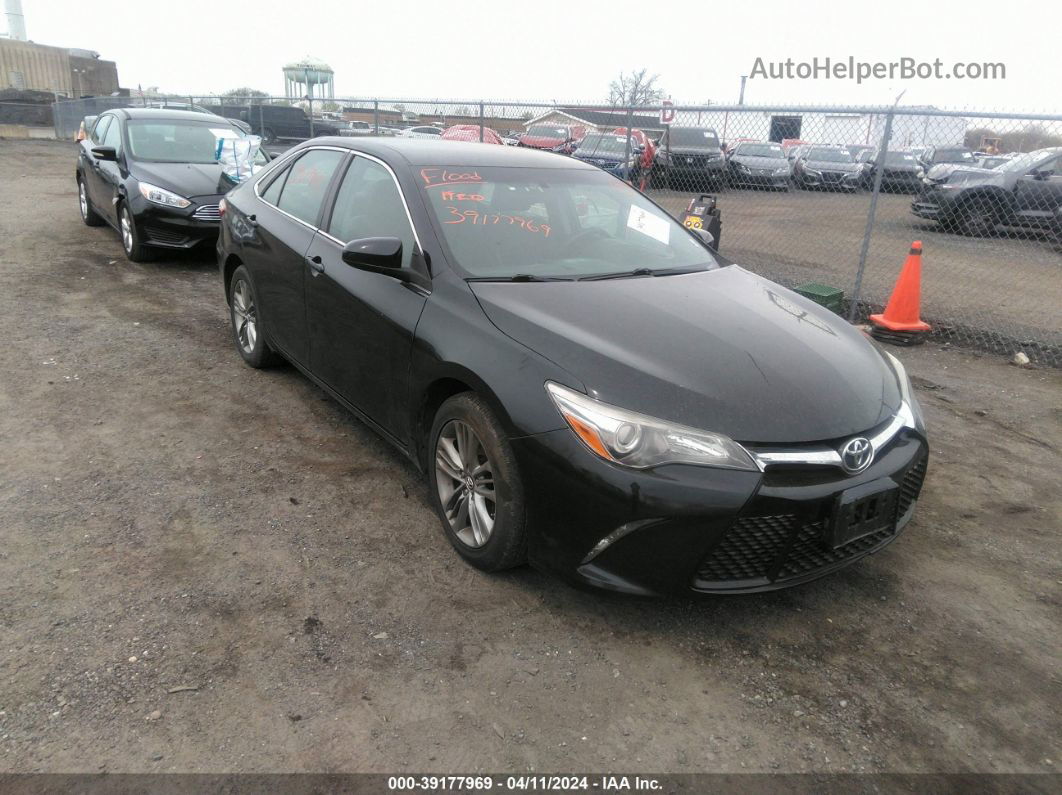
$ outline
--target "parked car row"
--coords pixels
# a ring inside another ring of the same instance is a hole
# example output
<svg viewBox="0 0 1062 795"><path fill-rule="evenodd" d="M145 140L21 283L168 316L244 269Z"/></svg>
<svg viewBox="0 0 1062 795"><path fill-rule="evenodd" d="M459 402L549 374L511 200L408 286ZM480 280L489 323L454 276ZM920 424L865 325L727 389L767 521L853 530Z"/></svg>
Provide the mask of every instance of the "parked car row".
<svg viewBox="0 0 1062 795"><path fill-rule="evenodd" d="M957 163L938 164L929 170L923 181L922 190L911 206L912 213L920 218L936 221L946 228L977 236L993 234L1005 226L1052 231L1056 228L1059 209L1062 205L1062 147L1052 147L1012 157L992 168L980 168L971 159L969 165Z"/></svg>

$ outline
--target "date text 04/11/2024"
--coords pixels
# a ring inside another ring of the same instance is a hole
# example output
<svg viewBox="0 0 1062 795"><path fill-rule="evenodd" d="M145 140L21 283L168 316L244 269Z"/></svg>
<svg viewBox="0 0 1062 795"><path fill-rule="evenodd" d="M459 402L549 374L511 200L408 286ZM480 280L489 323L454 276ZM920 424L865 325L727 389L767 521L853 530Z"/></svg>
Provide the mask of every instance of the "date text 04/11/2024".
<svg viewBox="0 0 1062 795"><path fill-rule="evenodd" d="M389 776L387 782L389 791L434 791L481 792L496 789L506 791L654 791L662 788L661 781L651 777L619 775L579 776L548 775L472 776L448 775L444 776Z"/></svg>

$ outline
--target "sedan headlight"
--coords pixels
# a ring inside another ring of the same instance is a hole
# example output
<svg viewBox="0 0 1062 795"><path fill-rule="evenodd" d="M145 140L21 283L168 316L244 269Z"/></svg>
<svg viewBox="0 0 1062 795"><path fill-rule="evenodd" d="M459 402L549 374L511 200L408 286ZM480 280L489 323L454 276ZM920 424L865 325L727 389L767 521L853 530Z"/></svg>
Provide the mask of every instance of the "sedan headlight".
<svg viewBox="0 0 1062 795"><path fill-rule="evenodd" d="M804 174L808 176L821 177L821 172L817 170L809 168L804 168Z"/></svg>
<svg viewBox="0 0 1062 795"><path fill-rule="evenodd" d="M139 185L140 194L147 200L160 205L178 208L187 208L191 203L189 200L173 192L150 184L141 182Z"/></svg>
<svg viewBox="0 0 1062 795"><path fill-rule="evenodd" d="M746 174L751 173L750 168L746 165L742 163L737 163L736 166L737 170L741 172Z"/></svg>
<svg viewBox="0 0 1062 795"><path fill-rule="evenodd" d="M914 397L911 382L905 368L898 358L887 351L883 351L894 371L899 383L903 405L900 412L903 416L906 425L924 434L926 430L924 419L920 405Z"/></svg>
<svg viewBox="0 0 1062 795"><path fill-rule="evenodd" d="M788 167L781 167L774 170L774 176L788 176L790 172Z"/></svg>
<svg viewBox="0 0 1062 795"><path fill-rule="evenodd" d="M923 169L919 168L916 173L916 177L919 179L924 179L925 175L925 171Z"/></svg>
<svg viewBox="0 0 1062 795"><path fill-rule="evenodd" d="M681 463L758 471L757 467L749 453L740 445L723 435L678 425L601 402L553 382L547 382L546 389L560 413L581 441L596 455L609 462L633 468L642 469L669 463Z"/></svg>

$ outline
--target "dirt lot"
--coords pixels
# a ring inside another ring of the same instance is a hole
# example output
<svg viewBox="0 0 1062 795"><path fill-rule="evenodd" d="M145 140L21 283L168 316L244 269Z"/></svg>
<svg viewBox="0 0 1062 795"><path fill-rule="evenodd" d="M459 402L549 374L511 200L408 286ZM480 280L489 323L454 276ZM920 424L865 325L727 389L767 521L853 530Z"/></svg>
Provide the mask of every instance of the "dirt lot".
<svg viewBox="0 0 1062 795"><path fill-rule="evenodd" d="M210 255L173 258L142 267L125 262L113 230L85 228L77 216L72 146L45 142L0 142L0 442L0 770L13 771L986 771L1054 771L1062 762L1060 701L1062 372L1014 368L1002 359L932 346L899 352L916 378L931 430L934 455L918 515L898 543L840 574L787 593L691 601L646 602L578 592L530 570L488 577L460 563L437 526L421 479L397 455L292 369L252 372L232 349L218 281Z"/></svg>

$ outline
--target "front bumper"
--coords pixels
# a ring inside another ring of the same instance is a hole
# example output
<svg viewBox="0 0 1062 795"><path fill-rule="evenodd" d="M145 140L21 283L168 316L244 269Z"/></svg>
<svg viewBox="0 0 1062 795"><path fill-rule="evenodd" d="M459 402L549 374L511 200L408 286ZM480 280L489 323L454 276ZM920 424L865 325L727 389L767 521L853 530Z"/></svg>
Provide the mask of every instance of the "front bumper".
<svg viewBox="0 0 1062 795"><path fill-rule="evenodd" d="M566 429L513 440L529 507L529 560L538 568L554 573L574 584L640 595L755 592L787 587L818 578L888 545L910 520L925 475L928 450L925 438L913 430L903 428L877 455L875 462L864 472L851 476L829 467L772 468L759 472L672 465L636 472L607 464L585 449L571 431ZM889 477L899 488L895 520L888 528L834 549L824 539L824 529L840 492L877 481ZM592 553L606 536L621 536L597 554Z"/></svg>
<svg viewBox="0 0 1062 795"><path fill-rule="evenodd" d="M949 216L952 206L955 202L954 196L938 189L932 188L927 189L923 188L922 193L911 203L911 210L913 214L921 218L932 220L937 220Z"/></svg>
<svg viewBox="0 0 1062 795"><path fill-rule="evenodd" d="M858 190L860 186L861 176L858 172L835 174L825 172L821 175L804 172L801 176L802 183L807 187L818 187L830 189L853 190Z"/></svg>
<svg viewBox="0 0 1062 795"><path fill-rule="evenodd" d="M735 185L745 185L757 187L768 187L781 188L788 187L790 177L788 173L784 175L766 174L761 174L754 171L750 173L735 170L730 173L731 182Z"/></svg>
<svg viewBox="0 0 1062 795"><path fill-rule="evenodd" d="M173 249L188 249L205 242L213 242L217 238L220 226L220 215L217 209L223 194L192 199L192 205L182 209L166 207L150 202L138 195L131 199L131 208L140 239L146 244L155 247Z"/></svg>

